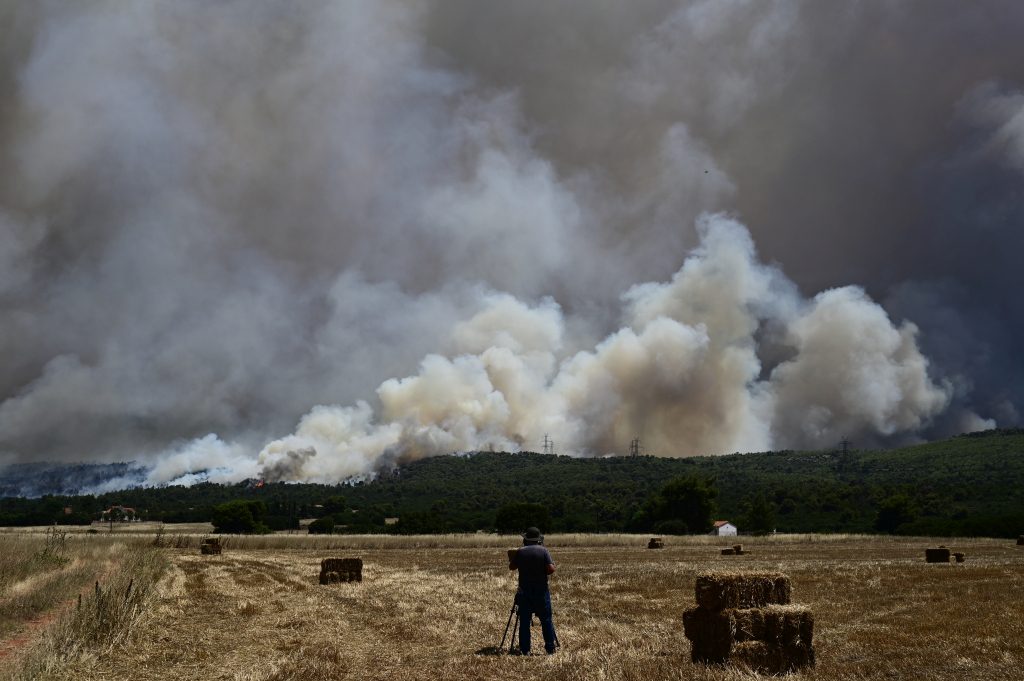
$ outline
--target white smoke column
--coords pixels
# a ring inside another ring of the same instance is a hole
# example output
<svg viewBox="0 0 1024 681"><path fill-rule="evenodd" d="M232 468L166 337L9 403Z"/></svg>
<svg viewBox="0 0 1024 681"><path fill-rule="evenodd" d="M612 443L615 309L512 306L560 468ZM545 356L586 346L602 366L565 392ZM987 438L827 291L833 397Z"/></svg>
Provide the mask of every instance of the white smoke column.
<svg viewBox="0 0 1024 681"><path fill-rule="evenodd" d="M628 324L592 349L559 359L565 322L557 305L548 298L533 308L505 294L484 294L480 312L453 330L454 357L428 355L415 376L388 380L379 387L380 416L375 418L366 402L353 407L317 407L303 419L294 435L268 444L258 458L268 479L328 481L372 472L380 466L445 453L493 448L516 451L535 447L543 433L550 433L565 454L623 453L632 437L641 436L656 455L673 456L830 445L843 436L886 436L917 431L948 404L950 388L929 378L927 360L917 349L913 324L893 325L882 308L855 287L827 291L806 302L779 270L759 263L748 231L733 219L716 214L699 220L700 244L669 283L636 286L625 295ZM758 335L776 328L791 356L763 378Z"/></svg>
<svg viewBox="0 0 1024 681"><path fill-rule="evenodd" d="M895 328L882 308L873 302L856 286L822 292L790 325L788 338L797 352L794 358L778 366L772 374L771 385L776 397L773 427L779 441L796 446L824 447L832 445L846 434L872 433L886 435L917 430L946 407L952 393L952 386L934 384L927 375L928 362L916 346L917 328L909 322Z"/></svg>

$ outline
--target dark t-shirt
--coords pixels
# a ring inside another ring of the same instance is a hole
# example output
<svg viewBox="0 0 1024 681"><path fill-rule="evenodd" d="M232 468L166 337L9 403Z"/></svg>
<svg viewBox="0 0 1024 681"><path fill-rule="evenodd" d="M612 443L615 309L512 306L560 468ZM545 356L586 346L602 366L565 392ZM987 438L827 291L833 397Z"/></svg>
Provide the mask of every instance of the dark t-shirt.
<svg viewBox="0 0 1024 681"><path fill-rule="evenodd" d="M517 551L514 563L518 569L518 582L520 587L529 588L547 588L548 579L547 566L553 564L552 557L546 548L538 544L534 544L521 547Z"/></svg>

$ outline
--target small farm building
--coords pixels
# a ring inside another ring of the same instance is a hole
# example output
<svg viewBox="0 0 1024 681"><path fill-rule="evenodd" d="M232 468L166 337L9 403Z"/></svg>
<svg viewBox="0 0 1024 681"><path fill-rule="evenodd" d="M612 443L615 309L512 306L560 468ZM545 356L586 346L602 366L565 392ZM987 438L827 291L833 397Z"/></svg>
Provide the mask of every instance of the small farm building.
<svg viewBox="0 0 1024 681"><path fill-rule="evenodd" d="M737 527L726 520L720 520L713 523L713 528L711 532L712 535L721 536L736 536L738 532Z"/></svg>

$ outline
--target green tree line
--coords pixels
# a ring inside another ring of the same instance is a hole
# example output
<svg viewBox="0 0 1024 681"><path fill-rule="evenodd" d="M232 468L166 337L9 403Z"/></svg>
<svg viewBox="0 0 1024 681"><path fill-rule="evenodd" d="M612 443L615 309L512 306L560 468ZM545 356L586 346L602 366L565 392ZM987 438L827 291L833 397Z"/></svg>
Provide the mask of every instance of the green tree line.
<svg viewBox="0 0 1024 681"><path fill-rule="evenodd" d="M729 519L744 532L870 532L946 536L1016 536L1024 531L1024 433L1009 431L992 432L886 451L789 451L681 459L648 457L575 458L531 453L489 453L435 457L414 462L369 482L334 485L268 483L259 487L249 482L232 485L198 484L191 487L138 488L98 495L0 499L0 525L35 525L91 521L111 505L131 506L145 519L172 522L212 521L215 508L232 501L259 501L263 506L253 521L269 530L295 529L302 518L325 519L316 529L334 532L418 532L521 531L522 518L535 517L546 532L618 532L701 533L713 519Z"/></svg>

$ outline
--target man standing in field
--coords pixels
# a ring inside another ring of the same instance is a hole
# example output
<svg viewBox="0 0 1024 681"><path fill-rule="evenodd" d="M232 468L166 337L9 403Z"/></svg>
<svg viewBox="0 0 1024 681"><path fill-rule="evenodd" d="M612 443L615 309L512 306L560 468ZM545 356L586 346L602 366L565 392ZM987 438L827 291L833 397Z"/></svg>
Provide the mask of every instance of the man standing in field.
<svg viewBox="0 0 1024 681"><path fill-rule="evenodd" d="M520 625L520 652L525 655L529 654L531 646L531 633L530 628L533 614L537 616L541 624L546 653L553 654L558 643L552 620L552 609L547 577L555 572L555 567L551 555L543 545L543 536L537 527L529 527L523 535L523 546L510 555L509 570L518 570L518 588L516 596Z"/></svg>

